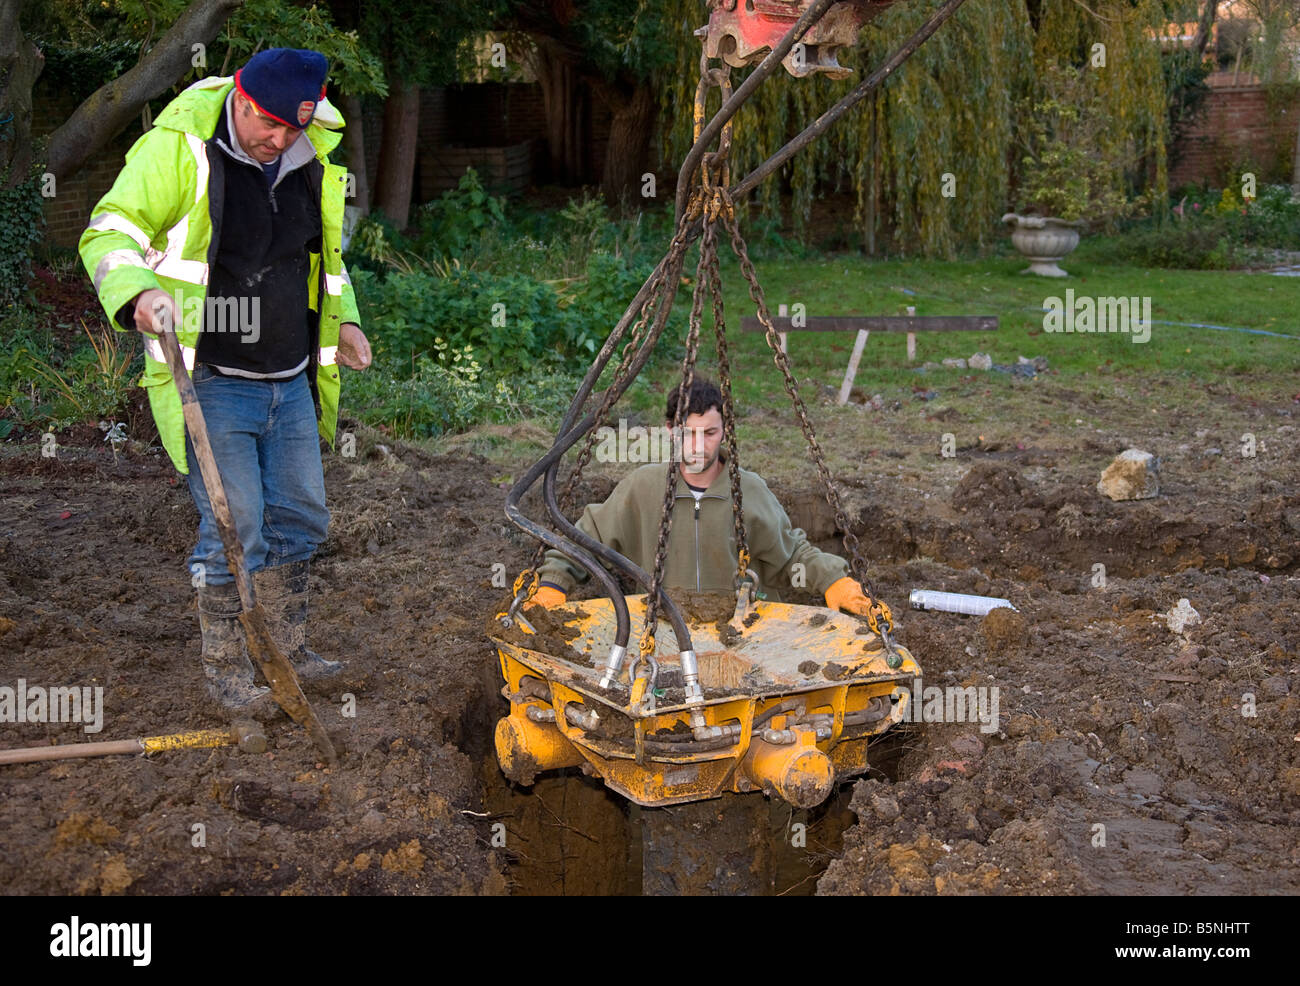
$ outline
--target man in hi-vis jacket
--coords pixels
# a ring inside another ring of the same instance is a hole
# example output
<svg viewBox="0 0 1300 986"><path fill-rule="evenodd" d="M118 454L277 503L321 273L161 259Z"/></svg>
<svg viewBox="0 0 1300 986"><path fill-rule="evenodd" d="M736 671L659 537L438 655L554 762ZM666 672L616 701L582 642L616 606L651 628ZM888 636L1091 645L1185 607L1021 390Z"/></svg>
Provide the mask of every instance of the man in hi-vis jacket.
<svg viewBox="0 0 1300 986"><path fill-rule="evenodd" d="M186 480L200 515L198 541L187 564L197 589L203 665L210 695L228 710L270 705L267 688L256 685L239 621L240 602L186 429L179 398L156 333L173 327L194 384L249 570L276 639L302 678L324 677L342 669L306 648L308 562L326 535L328 519L318 436L334 439L340 388L338 363L360 371L372 360L341 253L346 171L327 162L344 122L325 97L326 58L313 50L272 49L257 54L231 78L209 78L193 84L169 104L131 150L113 187L97 204L79 250L102 304L116 327L141 331L145 346L145 386L164 447Z"/></svg>

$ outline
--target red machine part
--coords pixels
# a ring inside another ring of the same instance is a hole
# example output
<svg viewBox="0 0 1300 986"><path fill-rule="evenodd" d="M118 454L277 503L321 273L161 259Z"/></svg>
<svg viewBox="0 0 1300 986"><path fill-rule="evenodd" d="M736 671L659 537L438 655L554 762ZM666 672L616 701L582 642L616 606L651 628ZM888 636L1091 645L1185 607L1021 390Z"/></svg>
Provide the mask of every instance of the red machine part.
<svg viewBox="0 0 1300 986"><path fill-rule="evenodd" d="M814 0L714 0L709 24L703 29L706 54L736 67L757 63L775 46ZM807 31L801 43L796 45L782 62L793 76L802 77L819 72L834 78L848 77L853 71L837 63L838 48L856 44L859 29L896 0L846 0L831 6L825 15Z"/></svg>

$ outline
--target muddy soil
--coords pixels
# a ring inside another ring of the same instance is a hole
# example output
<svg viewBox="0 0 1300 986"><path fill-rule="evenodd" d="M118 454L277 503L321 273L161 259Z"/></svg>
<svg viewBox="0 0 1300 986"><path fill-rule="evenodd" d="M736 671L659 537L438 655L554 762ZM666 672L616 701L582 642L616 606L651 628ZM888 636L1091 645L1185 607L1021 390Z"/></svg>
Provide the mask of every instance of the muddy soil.
<svg viewBox="0 0 1300 986"><path fill-rule="evenodd" d="M878 591L895 607L900 638L919 659L927 685L998 686L997 728L953 722L914 724L896 741L899 760L840 792L855 815L807 849L816 869L773 889L825 893L1294 893L1300 889L1300 688L1293 669L1300 643L1300 480L1293 431L1276 436L1270 468L1249 477L1227 462L1169 470L1159 500L1112 504L1094 492L1099 471L1120 448L963 452L949 482L914 485L867 473L844 480ZM354 459L326 458L332 535L312 567L312 646L349 665L341 678L309 695L342 754L337 767L320 765L304 733L283 718L269 725L270 751L254 756L229 748L0 767L0 886L8 893L200 894L637 893L641 856L638 814L580 775L540 780L535 790L509 789L492 760L492 725L505 710L496 658L482 628L531 550L504 520L500 468L466 453L449 457L363 439ZM103 730L90 736L79 723L0 723L0 747L63 744L217 727L225 720L204 702L193 595L184 566L197 519L184 485L157 454L70 447L43 459L37 445L0 444L0 686L103 686ZM1008 597L1023 613L1022 623L905 610L914 587ZM832 515L806 486L773 480L772 488L822 548L841 548ZM1185 597L1201 620L1174 633L1164 615ZM612 483L593 477L582 498L604 497ZM788 841L793 815L772 836Z"/></svg>
<svg viewBox="0 0 1300 986"><path fill-rule="evenodd" d="M1160 499L1115 504L1092 493L1096 473L1070 468L1042 470L1016 460L974 463L947 498L910 517L890 511L875 515L890 561L878 567L877 585L885 598L905 600L909 589L926 588L1007 597L1022 611L1023 622L998 609L984 619L930 612L905 612L902 635L924 669L924 686L998 687L999 729L946 721L914 726L896 783L869 777L856 786L851 807L860 818L817 886L821 894L1295 894L1300 885L1300 689L1295 663L1300 647L1300 515L1295 448L1289 445L1259 479L1229 493L1230 470L1179 476ZM1184 598L1200 619L1176 633L1167 616Z"/></svg>
<svg viewBox="0 0 1300 986"><path fill-rule="evenodd" d="M259 757L228 748L0 767L0 886L8 893L257 894L498 894L510 889L505 856L493 849L477 771L490 746L500 684L493 651L482 634L483 618L505 591L492 586L495 562L517 569L524 551L506 532L499 490L481 461L445 460L411 451L407 462L365 447L357 460L326 460L332 534L311 567L311 645L348 666L339 679L307 694L342 754L334 769L321 765L303 731L281 717L269 725L270 750ZM89 736L79 724L0 724L4 747L119 739L222 726L224 719L204 700L193 593L184 567L198 520L187 491L163 459L61 447L53 459L13 446L0 462L0 686L103 686L103 731Z"/></svg>

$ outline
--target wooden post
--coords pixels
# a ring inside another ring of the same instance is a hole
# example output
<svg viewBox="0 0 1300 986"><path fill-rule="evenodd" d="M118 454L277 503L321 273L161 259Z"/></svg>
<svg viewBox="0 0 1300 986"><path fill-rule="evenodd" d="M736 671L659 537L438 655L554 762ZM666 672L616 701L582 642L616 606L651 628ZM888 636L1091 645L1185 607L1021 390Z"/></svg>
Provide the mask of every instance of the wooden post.
<svg viewBox="0 0 1300 986"><path fill-rule="evenodd" d="M907 360L909 363L915 360L916 353L916 334L910 330L907 334ZM915 317L915 306L907 306L906 311L908 317Z"/></svg>
<svg viewBox="0 0 1300 986"><path fill-rule="evenodd" d="M788 354L787 345L787 332L779 332L779 338L781 351ZM788 306L781 303L778 307L778 316L782 318L788 317Z"/></svg>
<svg viewBox="0 0 1300 986"><path fill-rule="evenodd" d="M854 347L840 391L838 402L841 406L847 403L862 354L870 332L863 329L858 331Z"/></svg>

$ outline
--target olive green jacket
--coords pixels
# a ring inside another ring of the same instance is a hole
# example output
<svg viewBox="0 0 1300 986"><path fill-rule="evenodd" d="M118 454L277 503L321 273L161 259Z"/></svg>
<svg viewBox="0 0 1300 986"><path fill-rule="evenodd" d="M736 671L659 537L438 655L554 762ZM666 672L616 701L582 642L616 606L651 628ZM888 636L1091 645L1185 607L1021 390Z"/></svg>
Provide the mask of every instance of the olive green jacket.
<svg viewBox="0 0 1300 986"><path fill-rule="evenodd" d="M811 546L802 530L792 527L787 514L760 476L741 469L741 497L752 568L767 599L778 601L791 586L808 589L822 596L832 583L850 574L845 560ZM665 578L668 588L714 593L734 593L737 558L729 477L726 470L711 484L698 503L678 472ZM604 502L587 506L576 526L648 571L653 570L668 466L662 463L643 465L623 479ZM540 580L569 593L590 576L558 550L549 550L539 572Z"/></svg>
<svg viewBox="0 0 1300 986"><path fill-rule="evenodd" d="M209 145L234 83L231 77L209 77L191 85L168 105L126 155L126 163L109 192L100 201L80 241L79 252L111 324L120 308L144 290L162 288L174 297L179 318L176 335L187 370L193 370L205 303L209 269L215 250L213 223L220 215L222 153ZM317 405L319 433L332 443L335 434L340 385L337 357L340 325L359 322L354 294L340 255L347 169L328 163L328 154L341 140L342 119L328 100L322 100L305 132L323 169L320 192L323 249L310 255L309 306L318 314L316 339L307 370ZM144 336L145 370L141 383L146 390L162 442L179 472L188 472L182 405L158 339ZM230 234L238 235L238 224L232 220Z"/></svg>

